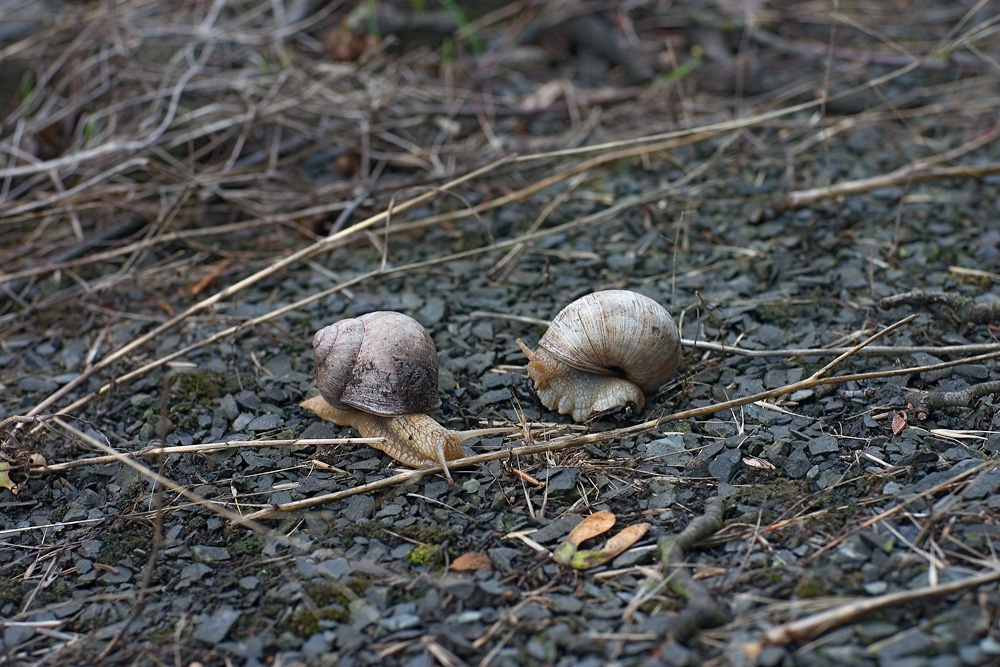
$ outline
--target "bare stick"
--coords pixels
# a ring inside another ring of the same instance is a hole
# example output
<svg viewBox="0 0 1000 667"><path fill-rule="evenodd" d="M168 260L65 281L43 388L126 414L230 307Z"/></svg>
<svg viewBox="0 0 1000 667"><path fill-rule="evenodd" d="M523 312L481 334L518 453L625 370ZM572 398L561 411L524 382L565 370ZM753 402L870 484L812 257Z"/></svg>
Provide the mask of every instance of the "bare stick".
<svg viewBox="0 0 1000 667"><path fill-rule="evenodd" d="M810 205L822 199L863 192L910 183L957 177L979 177L1000 172L1000 163L993 164L935 168L936 166L984 146L1000 138L1000 125L985 134L950 151L917 161L886 174L808 190L792 192L778 205L779 210L792 209Z"/></svg>
<svg viewBox="0 0 1000 667"><path fill-rule="evenodd" d="M849 349L840 355L810 376L810 379L818 379L834 368L846 359L853 355L859 350L867 346L872 342L905 324L909 323L915 319L918 315L912 314L905 318L886 328Z"/></svg>
<svg viewBox="0 0 1000 667"><path fill-rule="evenodd" d="M668 640L685 642L700 629L717 627L728 622L728 614L725 608L711 593L705 584L695 579L684 562L688 552L695 543L707 539L723 527L724 499L715 495L706 502L702 515L695 517L681 533L675 536L663 536L657 543L663 567L675 569L666 584L672 592L684 599L686 606L671 618L665 633Z"/></svg>
<svg viewBox="0 0 1000 667"><path fill-rule="evenodd" d="M989 382L978 383L963 390L955 391L939 391L925 392L915 391L906 395L907 402L915 406L918 419L925 420L933 410L945 407L961 407L970 408L984 395L1000 393L1000 381L987 381Z"/></svg>
<svg viewBox="0 0 1000 667"><path fill-rule="evenodd" d="M925 353L940 356L979 354L987 352L1000 351L1000 343L986 343L939 346L886 346L868 345L860 349L853 347L764 349L758 350L746 349L730 344L690 339L681 339L681 344L686 347L754 358L774 357L791 358L813 356L841 355L853 349L855 356L896 356L917 353ZM473 311L468 314L468 318L489 318L520 322L545 328L551 324L550 320L490 311Z"/></svg>
<svg viewBox="0 0 1000 667"><path fill-rule="evenodd" d="M976 303L970 298L957 293L934 291L915 290L882 298L879 302L879 308L886 310L901 305L921 307L933 310L938 310L943 307L951 311L958 320L975 324L987 324L1000 321L1000 303Z"/></svg>
<svg viewBox="0 0 1000 667"><path fill-rule="evenodd" d="M343 444L371 444L380 442L383 438L349 438L309 439L277 440L241 440L173 446L149 447L133 452L120 452L110 455L82 458L55 464L31 467L31 472L57 472L82 466L109 463L118 461L123 457L134 458L186 453L202 453L251 447L325 446Z"/></svg>
<svg viewBox="0 0 1000 667"><path fill-rule="evenodd" d="M860 617L885 608L907 604L930 598L944 596L985 585L1000 580L1000 569L994 569L985 573L942 585L926 587L859 600L772 628L761 635L759 640L746 646L746 655L753 661L765 646L803 642L816 637L832 629L853 621Z"/></svg>

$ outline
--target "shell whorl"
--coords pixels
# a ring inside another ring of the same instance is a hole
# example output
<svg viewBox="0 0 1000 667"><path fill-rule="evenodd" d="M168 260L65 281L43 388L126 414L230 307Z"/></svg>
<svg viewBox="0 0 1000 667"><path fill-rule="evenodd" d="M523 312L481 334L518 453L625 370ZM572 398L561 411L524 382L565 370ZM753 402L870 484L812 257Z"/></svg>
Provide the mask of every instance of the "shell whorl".
<svg viewBox="0 0 1000 667"><path fill-rule="evenodd" d="M316 368L317 384L325 401L340 409L354 408L368 413L386 416L433 412L441 406L438 394L438 357L431 337L419 323L406 315L389 311L378 311L352 319L343 320L319 330L314 336L313 345Z"/></svg>
<svg viewBox="0 0 1000 667"><path fill-rule="evenodd" d="M636 384L646 394L654 392L672 376L681 361L679 334L668 312L654 300L634 292L623 290L605 290L586 295L566 306L555 318L539 342L539 346L570 367L600 375L622 377Z"/></svg>

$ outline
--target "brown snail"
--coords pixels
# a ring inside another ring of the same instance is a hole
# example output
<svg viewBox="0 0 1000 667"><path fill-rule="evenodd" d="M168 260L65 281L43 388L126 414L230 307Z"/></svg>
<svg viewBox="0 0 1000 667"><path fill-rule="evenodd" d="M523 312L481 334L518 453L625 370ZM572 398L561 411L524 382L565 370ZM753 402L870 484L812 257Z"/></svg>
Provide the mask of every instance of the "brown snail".
<svg viewBox="0 0 1000 667"><path fill-rule="evenodd" d="M483 431L459 433L444 428L426 413L436 411L441 404L438 394L438 356L431 336L417 321L401 313L380 311L337 322L318 331L313 340L317 382L321 396L307 400L302 405L324 419L355 428L363 437L384 438L381 443L371 445L404 464L413 467L422 467L436 463L442 465L446 477L451 480L446 461L463 457L462 441Z"/></svg>
<svg viewBox="0 0 1000 667"><path fill-rule="evenodd" d="M562 414L571 414L574 421L583 422L606 413L622 409L634 413L641 411L645 402L645 395L653 393L673 375L682 358L678 331L669 313L654 300L634 292L622 290L607 290L588 294L569 304L557 315L533 352L518 339L518 344L529 360L528 372L543 405Z"/></svg>

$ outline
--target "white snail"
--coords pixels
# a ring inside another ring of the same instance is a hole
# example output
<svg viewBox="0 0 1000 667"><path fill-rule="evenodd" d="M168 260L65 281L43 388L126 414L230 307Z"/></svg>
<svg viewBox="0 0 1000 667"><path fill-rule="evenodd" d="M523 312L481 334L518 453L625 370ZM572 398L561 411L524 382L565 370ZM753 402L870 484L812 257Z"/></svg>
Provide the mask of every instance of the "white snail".
<svg viewBox="0 0 1000 667"><path fill-rule="evenodd" d="M623 409L631 413L642 411L646 395L653 393L673 375L682 358L678 331L669 313L656 301L634 292L622 290L605 290L586 295L568 305L557 315L533 352L518 339L518 344L529 360L528 372L543 405L562 414L571 414L574 421L583 422L609 412Z"/></svg>

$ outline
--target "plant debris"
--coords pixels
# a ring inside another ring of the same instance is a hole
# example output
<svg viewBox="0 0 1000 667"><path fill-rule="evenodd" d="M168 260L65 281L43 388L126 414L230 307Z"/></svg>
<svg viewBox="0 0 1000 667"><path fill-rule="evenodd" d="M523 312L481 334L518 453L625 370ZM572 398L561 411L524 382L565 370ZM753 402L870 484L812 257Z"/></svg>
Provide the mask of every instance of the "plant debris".
<svg viewBox="0 0 1000 667"><path fill-rule="evenodd" d="M377 3L0 0L0 664L593 665L986 665L1000 662L996 585L1000 544L1000 346L995 312L1000 293L998 8L985 2L874 3L632 3L611 9L577 3ZM448 467L403 468L365 440L300 406L316 390L310 341L328 323L380 309L407 313L428 330L440 355L438 423L471 436ZM663 304L678 324L686 361L639 413L575 424L539 404L515 340L536 340L566 303L602 288L634 290Z"/></svg>

